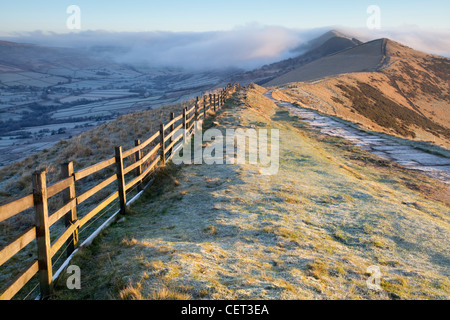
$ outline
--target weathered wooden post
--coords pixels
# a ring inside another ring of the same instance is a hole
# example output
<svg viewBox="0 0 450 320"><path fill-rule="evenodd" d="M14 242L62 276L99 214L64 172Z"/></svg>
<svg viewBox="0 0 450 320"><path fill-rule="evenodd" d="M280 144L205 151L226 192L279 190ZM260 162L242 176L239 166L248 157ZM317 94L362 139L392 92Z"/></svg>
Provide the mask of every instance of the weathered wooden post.
<svg viewBox="0 0 450 320"><path fill-rule="evenodd" d="M72 177L72 182L70 186L65 190L62 193L64 203L66 204L72 201L76 198L75 185L74 171L73 166L73 161L68 163L63 163L61 166L61 178L66 179ZM79 228L76 228L73 233L68 239L66 243L67 248L66 253L68 257L70 256L78 245L79 236L78 238ZM77 219L77 210L76 206L72 206L74 207L65 215L65 227L67 228L71 226Z"/></svg>
<svg viewBox="0 0 450 320"><path fill-rule="evenodd" d="M52 270L52 263L51 248L48 211L46 177L46 170L37 171L32 175L33 195L35 211L35 219L37 235L38 260L39 272L39 278L41 299L46 299L52 294L52 279L53 275Z"/></svg>
<svg viewBox="0 0 450 320"><path fill-rule="evenodd" d="M160 127L161 148L162 152L162 162L164 166L166 163L166 159L165 152L166 154L165 147L165 131L163 122Z"/></svg>
<svg viewBox="0 0 450 320"><path fill-rule="evenodd" d="M137 151L136 151L134 155L135 159L135 162L137 162L141 160L142 156L142 151L141 149ZM138 178L142 173L142 164L135 169L135 174ZM142 180L140 180L137 187L139 192L142 191ZM136 147L140 145L141 143L142 142L138 139L135 140L135 145Z"/></svg>
<svg viewBox="0 0 450 320"><path fill-rule="evenodd" d="M203 112L204 114L204 121L206 118L207 102L207 96L204 96L204 102L203 100L204 108Z"/></svg>
<svg viewBox="0 0 450 320"><path fill-rule="evenodd" d="M209 94L209 109L210 111L213 106L213 99L212 94Z"/></svg>
<svg viewBox="0 0 450 320"><path fill-rule="evenodd" d="M198 113L199 105L199 97L196 98L195 107L195 121L197 122L199 119L199 111Z"/></svg>
<svg viewBox="0 0 450 320"><path fill-rule="evenodd" d="M217 101L216 94L213 95L214 101L214 112L216 112L217 108Z"/></svg>
<svg viewBox="0 0 450 320"><path fill-rule="evenodd" d="M170 127L170 131L169 134L171 134L170 141L170 143L171 145L174 140L174 133L173 133L175 128L175 124L173 122ZM170 121L174 120L175 116L174 112L170 113ZM173 147L174 149L173 145L168 151L169 153L169 157L171 157L173 152Z"/></svg>
<svg viewBox="0 0 450 320"><path fill-rule="evenodd" d="M115 156L117 169L118 187L120 203L120 212L122 215L126 214L126 202L127 204L126 194L125 179L123 171L123 163L122 146L120 146L115 148Z"/></svg>
<svg viewBox="0 0 450 320"><path fill-rule="evenodd" d="M186 144L187 142L187 108L186 106L183 110L183 144Z"/></svg>

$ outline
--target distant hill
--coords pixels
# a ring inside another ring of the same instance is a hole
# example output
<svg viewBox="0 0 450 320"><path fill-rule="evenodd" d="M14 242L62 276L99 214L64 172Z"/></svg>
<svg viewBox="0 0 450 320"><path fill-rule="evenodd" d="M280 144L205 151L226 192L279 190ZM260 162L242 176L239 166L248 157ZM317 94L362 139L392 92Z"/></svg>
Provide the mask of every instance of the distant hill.
<svg viewBox="0 0 450 320"><path fill-rule="evenodd" d="M349 40L351 41L347 43L352 43L351 47L363 43L357 39L350 36L344 34L336 30L330 30L322 35L307 42L302 44L297 48L292 51L302 54L320 47L328 41L334 39ZM336 50L329 53L337 52Z"/></svg>
<svg viewBox="0 0 450 320"><path fill-rule="evenodd" d="M246 84L252 82L259 84L264 84L284 74L324 57L356 46L362 43L362 42L354 38L348 37L336 31L329 31L321 36L306 43L293 50L295 52L302 52L299 56L264 66L259 69L236 75L230 80L233 82L237 81L242 84Z"/></svg>
<svg viewBox="0 0 450 320"><path fill-rule="evenodd" d="M285 84L290 82L309 81L319 79L327 76L331 76L351 72L374 71L383 59L383 40L377 40L358 45L345 50L340 51L334 54L326 54L333 50L324 51L321 58L301 66L274 79L264 84L266 86L272 86ZM338 44L348 40L344 38L332 38L319 48L321 49L325 46L333 48L339 48Z"/></svg>
<svg viewBox="0 0 450 320"><path fill-rule="evenodd" d="M314 109L358 123L370 129L391 134L410 139L425 141L450 148L450 118L448 112L450 105L450 59L431 55L417 51L389 39L378 39L318 60L283 75L269 82L265 86L279 86L286 99L294 101L305 107ZM304 81L316 80L314 83Z"/></svg>
<svg viewBox="0 0 450 320"><path fill-rule="evenodd" d="M89 68L89 67L102 65L106 66L111 64L111 62L96 58L91 56L86 52L82 50L69 48L47 47L29 44L17 43L5 41L0 41L0 73L2 67L12 67L18 69L18 71L29 71L41 73L46 73L50 69L60 68L77 69Z"/></svg>

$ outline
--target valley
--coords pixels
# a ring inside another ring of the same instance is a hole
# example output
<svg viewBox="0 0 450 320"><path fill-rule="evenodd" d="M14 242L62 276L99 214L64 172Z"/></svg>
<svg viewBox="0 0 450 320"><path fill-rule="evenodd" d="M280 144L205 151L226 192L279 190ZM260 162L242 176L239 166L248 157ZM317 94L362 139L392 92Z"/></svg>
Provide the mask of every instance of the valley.
<svg viewBox="0 0 450 320"><path fill-rule="evenodd" d="M94 58L87 52L57 48L46 48L0 41L0 168L21 159L33 153L47 149L63 139L67 140L74 136L115 119L121 115L178 103L203 94L208 90L220 85L229 71L190 72L178 69L138 67L118 64L112 61Z"/></svg>

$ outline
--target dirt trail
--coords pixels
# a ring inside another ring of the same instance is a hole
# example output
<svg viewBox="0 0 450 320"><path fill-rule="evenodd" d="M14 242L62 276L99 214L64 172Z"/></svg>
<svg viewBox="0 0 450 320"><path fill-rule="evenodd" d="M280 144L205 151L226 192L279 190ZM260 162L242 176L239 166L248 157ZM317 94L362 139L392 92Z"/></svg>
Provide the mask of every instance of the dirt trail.
<svg viewBox="0 0 450 320"><path fill-rule="evenodd" d="M82 274L82 290L66 290L64 277L58 284L55 299L348 299L449 298L449 249L450 229L449 208L441 203L427 199L418 192L405 187L404 181L429 179L415 175L410 176L397 168L371 166L350 160L335 144L318 140L309 133L303 122L255 90L240 94L240 99L223 109L215 118L215 128L223 131L228 128L271 128L280 130L280 166L277 175L261 175L259 165L170 165L157 176L161 183L149 189L132 208L135 214L124 217L108 229L92 246L81 251L72 263L80 266ZM367 267L378 265L382 273L382 292L369 290L366 282L368 278Z"/></svg>

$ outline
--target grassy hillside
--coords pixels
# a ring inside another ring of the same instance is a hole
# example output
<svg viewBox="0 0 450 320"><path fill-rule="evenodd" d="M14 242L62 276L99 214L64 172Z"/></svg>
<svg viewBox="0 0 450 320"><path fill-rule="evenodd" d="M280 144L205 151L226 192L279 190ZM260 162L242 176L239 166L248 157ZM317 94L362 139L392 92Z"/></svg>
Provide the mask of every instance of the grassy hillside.
<svg viewBox="0 0 450 320"><path fill-rule="evenodd" d="M346 70L341 75L322 79L311 83L300 82L307 73L301 70L282 83L295 82L279 87L284 100L300 103L303 107L310 108L360 124L368 129L386 133L409 139L429 142L450 149L450 120L448 116L450 88L449 84L450 64L449 59L434 56L416 51L390 40L385 39L371 44L378 44L382 54L376 71L351 73L355 70L345 68L345 64L334 61L341 69ZM324 64L319 64L320 60L314 64L307 65L311 72L319 72L322 67L327 73L330 69ZM333 59L340 55L343 57L364 45L328 58ZM282 82L273 82L268 85L278 85ZM353 59L347 59L347 63L353 64Z"/></svg>
<svg viewBox="0 0 450 320"><path fill-rule="evenodd" d="M180 114L185 105L192 106L192 100L185 103L136 113L123 116L116 120L91 130L69 140L63 140L51 148L5 167L0 170L0 205L5 204L32 193L32 174L35 170L47 168L47 184L50 185L60 180L60 165L73 160L75 172L114 156L114 147L121 145L126 149L133 147L135 139L145 140L156 132L162 122L167 123L171 112ZM35 214L32 208L0 223L0 250L19 236L23 231L35 224ZM26 263L35 258L36 250L34 242L1 267L0 278L0 289L23 268ZM85 179L76 185L78 195L88 190L115 173L115 167L110 167ZM81 217L107 196L116 188L118 184L112 183L77 208L78 216ZM61 195L57 195L48 201L50 215L60 208L64 203ZM80 239L84 239L104 221L95 219L92 225L88 224ZM63 219L52 227L51 235L53 241L64 229L64 223Z"/></svg>
<svg viewBox="0 0 450 320"><path fill-rule="evenodd" d="M122 116L116 120L95 128L69 140L63 140L54 146L42 152L34 154L23 160L0 169L0 205L11 201L24 195L31 193L31 173L37 169L47 168L49 179L48 183L53 183L59 180L60 166L63 162L74 161L75 170L79 170L114 156L114 147L122 145L125 150L134 147L134 139L147 139L158 130L161 123L169 121L171 112L179 115L185 106L192 106L193 100L175 105L162 107L155 109Z"/></svg>
<svg viewBox="0 0 450 320"><path fill-rule="evenodd" d="M263 96L264 89L256 87L236 96L234 103L221 110L209 123L222 131L228 128L272 128L280 130L280 167L277 175L263 176L258 165L169 165L159 172L155 183L132 208L133 214L125 216L107 230L89 247L81 251L71 263L80 266L82 290L66 290L64 277L58 283L54 299L413 299L450 299L449 265L450 207L441 200L448 189L440 183L417 173L379 159L343 140L322 135ZM370 291L365 283L369 277L368 266L380 266L382 292Z"/></svg>
<svg viewBox="0 0 450 320"><path fill-rule="evenodd" d="M393 130L398 134L402 136L415 138L417 134L411 129L416 126L425 131L433 132L438 136L442 136L447 139L450 139L450 131L419 113L413 111L394 102L382 94L382 92L363 82L358 82L356 87L347 86L343 84L336 86L341 89L345 97L351 101L351 106L352 110L373 121L382 127Z"/></svg>

